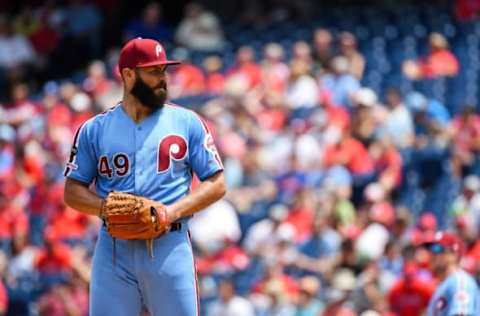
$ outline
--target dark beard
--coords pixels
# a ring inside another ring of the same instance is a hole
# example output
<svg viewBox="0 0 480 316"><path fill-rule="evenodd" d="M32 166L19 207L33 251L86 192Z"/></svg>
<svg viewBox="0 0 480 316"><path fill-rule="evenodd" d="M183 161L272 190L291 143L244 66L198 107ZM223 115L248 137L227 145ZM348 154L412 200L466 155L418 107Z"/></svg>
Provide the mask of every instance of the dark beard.
<svg viewBox="0 0 480 316"><path fill-rule="evenodd" d="M153 88L149 87L140 77L138 73L135 82L130 93L135 96L139 100L141 104L153 110L161 108L164 104L167 98L167 89L166 82L162 82L157 86ZM164 90L160 94L156 94L154 90L158 88L163 88Z"/></svg>

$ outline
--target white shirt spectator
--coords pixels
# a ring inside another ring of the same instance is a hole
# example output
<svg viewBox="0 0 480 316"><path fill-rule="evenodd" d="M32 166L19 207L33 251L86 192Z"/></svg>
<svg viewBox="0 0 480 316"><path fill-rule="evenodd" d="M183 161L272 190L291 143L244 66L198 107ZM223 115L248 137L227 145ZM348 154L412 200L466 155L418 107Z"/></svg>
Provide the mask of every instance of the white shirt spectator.
<svg viewBox="0 0 480 316"><path fill-rule="evenodd" d="M255 314L254 308L252 304L248 300L244 298L239 296L235 296L226 303L220 300L212 303L207 313L208 316L254 316Z"/></svg>
<svg viewBox="0 0 480 316"><path fill-rule="evenodd" d="M217 17L213 13L205 11L198 4L191 4L186 7L186 16L180 23L175 35L175 38L178 43L188 48L192 49L205 51L221 49L224 43L223 34L221 30L221 26Z"/></svg>
<svg viewBox="0 0 480 316"><path fill-rule="evenodd" d="M358 254L362 257L368 258L373 260L378 259L382 256L386 244L387 244L389 237L389 233L387 229L382 225L377 223L373 223L368 226L361 234L358 238L356 242L356 250Z"/></svg>
<svg viewBox="0 0 480 316"><path fill-rule="evenodd" d="M241 234L239 223L234 207L228 202L224 200L220 200L199 213L195 214L189 223L190 232L193 240L197 245L203 249L217 250L215 245L222 245L226 239L236 242L240 238Z"/></svg>
<svg viewBox="0 0 480 316"><path fill-rule="evenodd" d="M312 107L316 106L318 102L319 90L316 80L312 77L308 75L303 75L290 84L287 90L286 95L287 103L291 109L294 109L304 107Z"/></svg>
<svg viewBox="0 0 480 316"><path fill-rule="evenodd" d="M0 67L8 69L12 69L25 63L30 63L34 61L35 55L34 51L32 47L25 37L21 35L14 35L12 36L0 36Z"/></svg>
<svg viewBox="0 0 480 316"><path fill-rule="evenodd" d="M414 133L414 129L413 120L411 115L408 109L404 106L400 105L391 110L388 114L382 128L385 132L392 140L395 145L401 148L404 148L410 145L409 141Z"/></svg>

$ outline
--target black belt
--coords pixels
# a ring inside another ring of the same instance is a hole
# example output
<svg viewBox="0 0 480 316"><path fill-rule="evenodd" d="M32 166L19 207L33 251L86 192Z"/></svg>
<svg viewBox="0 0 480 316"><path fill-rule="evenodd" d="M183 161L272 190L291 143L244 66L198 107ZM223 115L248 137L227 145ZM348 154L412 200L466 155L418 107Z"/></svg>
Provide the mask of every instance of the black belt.
<svg viewBox="0 0 480 316"><path fill-rule="evenodd" d="M175 222L170 225L170 230L168 231L178 231L182 229L182 223L180 222ZM103 226L106 227L106 225L105 221L101 221L103 222Z"/></svg>
<svg viewBox="0 0 480 316"><path fill-rule="evenodd" d="M171 224L170 227L170 231L176 231L181 230L182 226L182 223L180 222L175 222Z"/></svg>

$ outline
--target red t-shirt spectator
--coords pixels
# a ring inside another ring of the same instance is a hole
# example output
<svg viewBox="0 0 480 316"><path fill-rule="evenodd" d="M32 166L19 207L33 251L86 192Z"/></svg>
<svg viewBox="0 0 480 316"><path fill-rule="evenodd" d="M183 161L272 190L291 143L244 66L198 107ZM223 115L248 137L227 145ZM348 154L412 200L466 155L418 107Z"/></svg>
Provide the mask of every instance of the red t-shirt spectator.
<svg viewBox="0 0 480 316"><path fill-rule="evenodd" d="M249 266L250 260L248 256L244 250L233 244L226 247L220 251L216 254L208 257L195 257L195 263L197 270L200 274L208 274L214 272L236 271L243 270Z"/></svg>
<svg viewBox="0 0 480 316"><path fill-rule="evenodd" d="M458 74L459 70L459 63L455 55L445 48L444 50L439 50L432 52L423 60L419 62L420 69L423 77L432 78L443 76L454 76Z"/></svg>
<svg viewBox="0 0 480 316"><path fill-rule="evenodd" d="M178 90L179 95L175 97L182 96L197 95L203 93L206 85L205 78L203 72L197 67L191 64L184 63L174 69L170 75L171 80L170 81L172 91Z"/></svg>
<svg viewBox="0 0 480 316"><path fill-rule="evenodd" d="M480 115L476 114L471 114L471 117L466 121L464 117L461 116L454 118L452 124L454 136L453 144L460 150L469 152L474 151L480 148Z"/></svg>
<svg viewBox="0 0 480 316"><path fill-rule="evenodd" d="M29 223L28 218L24 211L13 207L8 206L6 207L0 207L0 239L11 239L15 235L19 234L24 235L28 233L29 227Z"/></svg>
<svg viewBox="0 0 480 316"><path fill-rule="evenodd" d="M208 93L214 94L218 94L222 92L224 87L225 78L223 74L219 73L211 73L207 75L206 80L206 89Z"/></svg>
<svg viewBox="0 0 480 316"><path fill-rule="evenodd" d="M86 215L67 207L62 208L52 218L49 227L60 240L73 239L82 239L85 235L86 230L88 225L88 219L87 215Z"/></svg>
<svg viewBox="0 0 480 316"><path fill-rule="evenodd" d="M234 76L241 76L246 78L244 79L249 81L249 88L251 89L257 86L261 83L262 79L262 72L260 66L252 62L248 62L240 65L235 66L227 72L227 79Z"/></svg>
<svg viewBox="0 0 480 316"><path fill-rule="evenodd" d="M383 153L379 158L375 160L375 168L380 174L380 179L388 177L397 187L401 183L402 167L402 159L400 153L393 147L391 147L386 150Z"/></svg>
<svg viewBox="0 0 480 316"><path fill-rule="evenodd" d="M391 310L399 316L407 315L412 316L420 316L427 307L430 299L434 292L435 288L432 283L420 280L414 278L407 281L405 278L399 280L393 285L388 294L388 299Z"/></svg>
<svg viewBox="0 0 480 316"><path fill-rule="evenodd" d="M257 116L257 121L260 126L267 129L278 131L282 129L284 127L287 120L286 114L282 110L276 109L268 109L261 111Z"/></svg>
<svg viewBox="0 0 480 316"><path fill-rule="evenodd" d="M373 161L368 152L362 143L352 137L348 137L336 145L330 145L326 150L324 160L325 164L329 167L340 164L346 166L352 173L357 175L370 173L374 171Z"/></svg>
<svg viewBox="0 0 480 316"><path fill-rule="evenodd" d="M72 265L72 257L71 252L69 247L57 242L52 244L50 249L42 249L37 256L35 263L36 268L42 273L47 274L54 274L69 271Z"/></svg>
<svg viewBox="0 0 480 316"><path fill-rule="evenodd" d="M283 223L292 225L295 229L294 241L298 243L304 242L311 236L312 230L312 224L314 220L315 215L313 210L308 208L296 208L289 212L287 217Z"/></svg>

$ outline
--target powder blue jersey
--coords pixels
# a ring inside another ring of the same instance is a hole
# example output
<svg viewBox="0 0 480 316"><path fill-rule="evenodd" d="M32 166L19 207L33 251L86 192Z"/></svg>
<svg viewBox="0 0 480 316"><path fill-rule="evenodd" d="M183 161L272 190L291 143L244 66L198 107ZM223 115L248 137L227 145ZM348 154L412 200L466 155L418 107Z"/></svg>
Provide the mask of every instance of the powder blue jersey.
<svg viewBox="0 0 480 316"><path fill-rule="evenodd" d="M452 274L439 285L429 303L427 315L430 316L473 316L480 315L480 294L479 289L474 278L466 272L460 270Z"/></svg>
<svg viewBox="0 0 480 316"><path fill-rule="evenodd" d="M150 115L140 123L135 123L128 115L120 103L111 109L88 120L77 131L71 153L65 171L66 176L88 184L95 182L97 194L104 199L110 191L122 191L145 197L168 205L188 194L194 172L201 181L223 169L222 164L207 125L195 112L178 106L167 104Z"/></svg>

